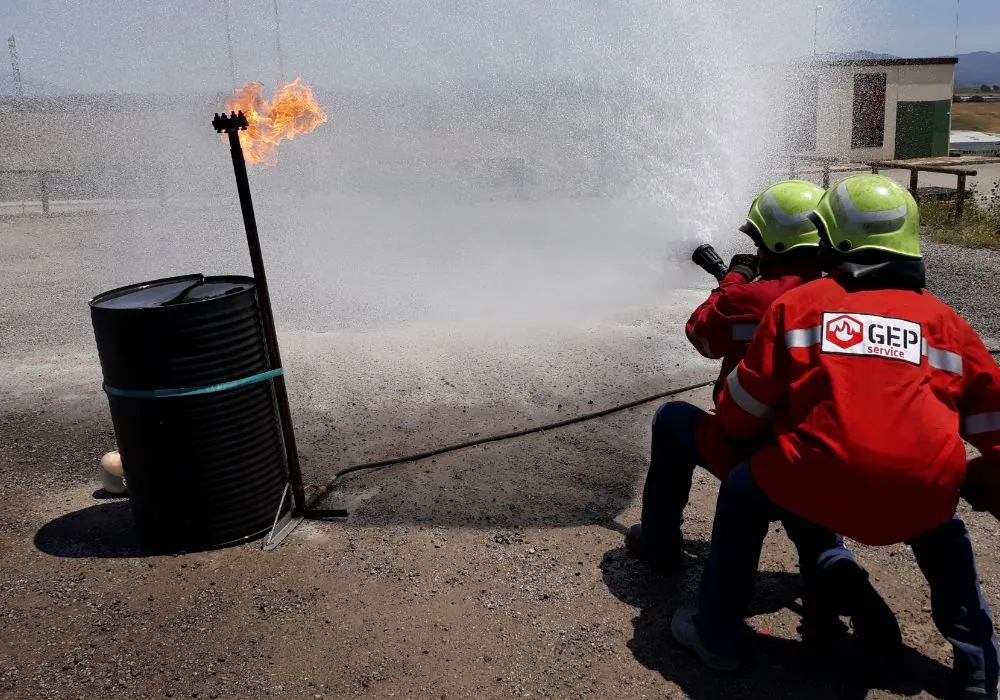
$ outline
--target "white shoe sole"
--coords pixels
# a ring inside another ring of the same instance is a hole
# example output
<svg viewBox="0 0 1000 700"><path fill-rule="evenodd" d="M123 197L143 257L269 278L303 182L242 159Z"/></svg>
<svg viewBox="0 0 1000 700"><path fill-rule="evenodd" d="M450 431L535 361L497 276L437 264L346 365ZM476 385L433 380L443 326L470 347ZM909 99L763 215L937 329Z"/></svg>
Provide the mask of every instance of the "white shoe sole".
<svg viewBox="0 0 1000 700"><path fill-rule="evenodd" d="M730 673L739 670L739 664L737 660L724 659L704 648L696 637L692 641L687 633L688 627L693 624L691 620L696 611L690 606L684 606L677 611L672 619L671 628L672 635L679 645L692 652L696 653L703 664L714 671Z"/></svg>

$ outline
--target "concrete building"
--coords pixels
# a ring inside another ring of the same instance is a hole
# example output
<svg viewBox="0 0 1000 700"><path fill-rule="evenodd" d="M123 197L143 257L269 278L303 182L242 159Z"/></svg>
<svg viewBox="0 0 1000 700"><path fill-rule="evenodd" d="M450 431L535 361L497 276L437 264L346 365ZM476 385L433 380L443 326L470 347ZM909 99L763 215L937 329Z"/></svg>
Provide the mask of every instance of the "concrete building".
<svg viewBox="0 0 1000 700"><path fill-rule="evenodd" d="M812 61L798 64L793 70L790 110L790 149L795 153L834 157L852 161L904 159L948 155L951 106L957 57Z"/></svg>
<svg viewBox="0 0 1000 700"><path fill-rule="evenodd" d="M950 150L954 153L961 154L1000 155L1000 134L986 132L966 130L953 130L950 136Z"/></svg>

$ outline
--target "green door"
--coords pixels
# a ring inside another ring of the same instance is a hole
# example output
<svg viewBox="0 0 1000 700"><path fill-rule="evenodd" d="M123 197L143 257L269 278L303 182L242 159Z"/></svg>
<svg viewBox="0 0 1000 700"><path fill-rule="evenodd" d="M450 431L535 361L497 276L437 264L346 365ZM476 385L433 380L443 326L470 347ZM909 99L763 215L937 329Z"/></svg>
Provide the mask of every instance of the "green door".
<svg viewBox="0 0 1000 700"><path fill-rule="evenodd" d="M952 102L948 100L935 101L933 136L932 145L932 156L948 156L950 149L950 134L951 126L950 115Z"/></svg>
<svg viewBox="0 0 1000 700"><path fill-rule="evenodd" d="M950 118L950 100L937 101L899 102L897 106L895 148L894 158L905 159L947 155L949 146Z"/></svg>

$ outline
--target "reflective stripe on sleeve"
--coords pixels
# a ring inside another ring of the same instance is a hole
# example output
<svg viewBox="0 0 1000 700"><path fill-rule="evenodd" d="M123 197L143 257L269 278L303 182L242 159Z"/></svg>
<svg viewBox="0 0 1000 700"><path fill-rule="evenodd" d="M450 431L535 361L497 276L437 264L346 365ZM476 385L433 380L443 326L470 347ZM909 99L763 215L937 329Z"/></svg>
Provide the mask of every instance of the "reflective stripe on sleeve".
<svg viewBox="0 0 1000 700"><path fill-rule="evenodd" d="M751 341L759 325L755 323L751 324L734 324L732 327L732 337L734 341Z"/></svg>
<svg viewBox="0 0 1000 700"><path fill-rule="evenodd" d="M925 338L922 343L923 355L927 357L929 366L961 376L963 375L963 361L961 355L956 353L932 346L928 345Z"/></svg>
<svg viewBox="0 0 1000 700"><path fill-rule="evenodd" d="M712 352L709 342L704 338L694 333L687 333L688 337L691 342L697 344L702 348L704 356L710 359L720 359L717 355Z"/></svg>
<svg viewBox="0 0 1000 700"><path fill-rule="evenodd" d="M965 418L965 434L969 436L1000 430L1000 412L990 412L970 415Z"/></svg>
<svg viewBox="0 0 1000 700"><path fill-rule="evenodd" d="M784 333L786 348L806 348L820 343L822 337L821 324L810 328L789 330Z"/></svg>
<svg viewBox="0 0 1000 700"><path fill-rule="evenodd" d="M770 417L771 411L769 406L759 401L749 394L741 385L738 376L738 366L727 376L727 386L730 395L737 404L745 411L751 415L758 418L765 419Z"/></svg>

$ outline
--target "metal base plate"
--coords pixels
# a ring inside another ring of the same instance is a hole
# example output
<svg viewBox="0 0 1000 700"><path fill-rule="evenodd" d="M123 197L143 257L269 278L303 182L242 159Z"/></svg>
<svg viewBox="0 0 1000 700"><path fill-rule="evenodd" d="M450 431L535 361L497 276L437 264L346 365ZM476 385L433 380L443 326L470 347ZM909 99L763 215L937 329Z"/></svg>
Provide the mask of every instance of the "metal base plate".
<svg viewBox="0 0 1000 700"><path fill-rule="evenodd" d="M265 541L263 547L263 551L272 551L281 545L284 541L301 523L305 519L300 515L293 515L293 511L289 511L284 517L277 522Z"/></svg>
<svg viewBox="0 0 1000 700"><path fill-rule="evenodd" d="M273 525L263 545L263 551L272 551L281 545L297 528L305 519L316 520L326 520L347 518L348 513L347 509L310 509L303 514L297 513L290 506L286 512L285 508L290 492L291 484L287 483L284 490Z"/></svg>

